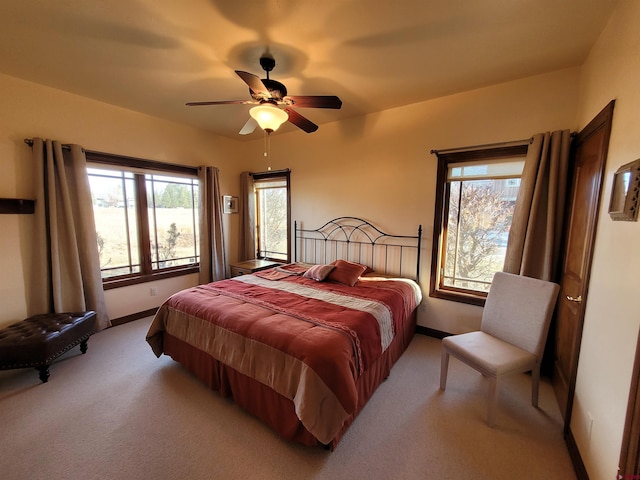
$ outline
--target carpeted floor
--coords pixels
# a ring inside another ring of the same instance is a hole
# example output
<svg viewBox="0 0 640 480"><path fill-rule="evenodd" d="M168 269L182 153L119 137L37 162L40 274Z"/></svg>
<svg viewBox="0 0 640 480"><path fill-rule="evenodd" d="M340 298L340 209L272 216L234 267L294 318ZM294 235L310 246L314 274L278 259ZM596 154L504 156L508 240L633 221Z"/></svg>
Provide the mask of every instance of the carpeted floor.
<svg viewBox="0 0 640 480"><path fill-rule="evenodd" d="M530 406L530 377L522 374L503 381L495 429L485 425L487 381L479 374L452 358L446 392L439 391L440 340L418 335L333 452L299 446L282 440L257 420L207 388L168 357L155 358L144 339L150 318L108 329L91 337L87 354L82 356L77 347L52 365L50 382L41 385L35 368L0 372L0 476L3 480L146 479L474 479L576 479L562 436L560 414L549 382L541 384L540 409Z"/></svg>

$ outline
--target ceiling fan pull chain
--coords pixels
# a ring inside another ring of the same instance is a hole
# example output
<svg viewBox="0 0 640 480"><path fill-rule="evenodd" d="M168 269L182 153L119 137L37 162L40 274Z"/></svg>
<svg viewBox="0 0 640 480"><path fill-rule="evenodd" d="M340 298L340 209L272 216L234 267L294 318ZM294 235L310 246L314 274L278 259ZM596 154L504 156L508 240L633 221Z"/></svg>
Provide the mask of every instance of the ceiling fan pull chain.
<svg viewBox="0 0 640 480"><path fill-rule="evenodd" d="M270 154L270 138L271 132L266 130L264 132L264 157L269 160ZM267 171L271 171L271 166L267 166Z"/></svg>
<svg viewBox="0 0 640 480"><path fill-rule="evenodd" d="M268 156L267 136L267 132L265 130L264 132L264 151L263 156L266 157Z"/></svg>
<svg viewBox="0 0 640 480"><path fill-rule="evenodd" d="M269 132L265 130L264 133L264 152L263 156L265 157L269 157L270 149L270 132Z"/></svg>

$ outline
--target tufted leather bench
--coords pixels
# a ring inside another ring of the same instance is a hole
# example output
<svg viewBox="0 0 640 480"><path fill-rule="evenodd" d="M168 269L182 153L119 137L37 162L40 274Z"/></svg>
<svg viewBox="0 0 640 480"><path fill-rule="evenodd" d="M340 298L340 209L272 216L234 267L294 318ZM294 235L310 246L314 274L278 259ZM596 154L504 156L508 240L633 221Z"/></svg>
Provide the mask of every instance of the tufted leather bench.
<svg viewBox="0 0 640 480"><path fill-rule="evenodd" d="M34 367L39 371L39 378L44 383L48 381L49 375L49 367L55 359L75 346L79 344L82 354L86 353L88 339L94 332L95 321L96 317L94 311L70 313L44 314L33 316L4 328L0 330L0 370Z"/></svg>

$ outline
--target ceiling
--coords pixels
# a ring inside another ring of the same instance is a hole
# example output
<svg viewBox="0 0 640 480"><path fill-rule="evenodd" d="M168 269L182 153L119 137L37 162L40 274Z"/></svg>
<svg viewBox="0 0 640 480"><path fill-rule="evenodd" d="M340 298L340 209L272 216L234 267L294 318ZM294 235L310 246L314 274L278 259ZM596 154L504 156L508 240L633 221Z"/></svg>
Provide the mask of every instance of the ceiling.
<svg viewBox="0 0 640 480"><path fill-rule="evenodd" d="M344 103L341 110L301 108L297 111L319 125L519 78L582 64L619 0L188 0L118 0L100 1L74 0L8 0L0 2L0 72L122 107L190 125L239 140L259 139L259 132L244 136L237 134L248 118L249 105L186 107L184 102L215 100L250 100L248 88L233 70L244 70L265 78L258 59L267 50L276 58L276 66L269 76L285 84L291 95L338 95ZM288 124L280 130L303 132Z"/></svg>

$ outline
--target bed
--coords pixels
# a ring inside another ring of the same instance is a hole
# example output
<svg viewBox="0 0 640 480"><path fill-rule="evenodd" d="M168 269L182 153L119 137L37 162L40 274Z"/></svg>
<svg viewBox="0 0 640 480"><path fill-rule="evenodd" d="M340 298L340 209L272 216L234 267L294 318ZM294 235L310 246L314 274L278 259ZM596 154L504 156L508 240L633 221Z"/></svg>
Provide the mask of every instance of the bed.
<svg viewBox="0 0 640 480"><path fill-rule="evenodd" d="M258 272L187 289L173 295L158 309L147 334L147 341L157 356L168 355L222 396L231 396L236 404L265 423L285 439L311 446L320 445L333 450L351 424L409 344L415 331L417 307L422 299L418 283L421 242L421 226L414 236L391 235L383 232L367 221L353 217L339 217L316 229L305 229L295 223L294 262Z"/></svg>

